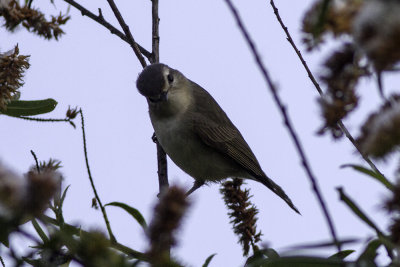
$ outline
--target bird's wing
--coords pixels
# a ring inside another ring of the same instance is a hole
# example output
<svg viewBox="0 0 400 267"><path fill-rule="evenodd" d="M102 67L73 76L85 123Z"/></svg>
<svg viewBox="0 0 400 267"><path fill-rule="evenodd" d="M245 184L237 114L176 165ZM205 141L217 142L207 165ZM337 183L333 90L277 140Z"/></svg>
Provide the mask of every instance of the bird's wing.
<svg viewBox="0 0 400 267"><path fill-rule="evenodd" d="M207 91L195 84L196 88L193 92L198 95L193 98L197 100L200 99L204 102L196 102L194 106L195 110L191 115L194 130L205 144L214 148L224 154L227 155L244 168L251 175L255 177L265 176L255 156L239 131L233 124L223 110ZM204 103L205 100L209 103Z"/></svg>
<svg viewBox="0 0 400 267"><path fill-rule="evenodd" d="M292 209L299 213L298 209L294 205L283 189L268 177L266 175L261 168L255 156L239 131L233 124L223 110L207 91L206 91L195 83L193 92L195 95L194 111L191 117L193 130L205 144L213 148L230 157L241 166L255 179L266 186L285 201ZM206 103L200 101L208 101Z"/></svg>

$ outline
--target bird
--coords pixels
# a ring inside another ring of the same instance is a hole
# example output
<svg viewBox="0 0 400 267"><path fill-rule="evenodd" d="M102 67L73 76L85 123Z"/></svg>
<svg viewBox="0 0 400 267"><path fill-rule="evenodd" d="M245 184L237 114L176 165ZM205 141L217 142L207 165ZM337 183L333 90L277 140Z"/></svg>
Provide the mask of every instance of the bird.
<svg viewBox="0 0 400 267"><path fill-rule="evenodd" d="M213 97L199 85L187 78L179 71L161 63L155 63L145 67L138 76L136 86L138 90L147 100L150 118L158 142L172 161L195 180L193 186L186 194L189 195L206 183L213 182L219 182L227 178L237 178L254 180L263 184L287 203L295 212L300 213L294 204L281 187L268 177L262 169L256 157L239 131Z"/></svg>

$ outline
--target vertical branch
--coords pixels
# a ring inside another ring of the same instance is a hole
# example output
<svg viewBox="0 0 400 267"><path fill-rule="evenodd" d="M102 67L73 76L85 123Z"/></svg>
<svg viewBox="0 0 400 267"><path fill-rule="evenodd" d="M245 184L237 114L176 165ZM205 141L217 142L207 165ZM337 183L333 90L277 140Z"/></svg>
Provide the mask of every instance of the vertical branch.
<svg viewBox="0 0 400 267"><path fill-rule="evenodd" d="M84 120L82 109L80 109L79 112L81 116L81 124L83 139L84 153L87 170L87 171L92 188L93 191L96 199L99 205L104 218L105 222L110 238L111 242L114 243L116 242L116 239L112 232L108 218L107 214L98 194L91 174L88 158L86 142L86 138Z"/></svg>
<svg viewBox="0 0 400 267"><path fill-rule="evenodd" d="M152 0L152 62L150 63L158 63L159 61L159 44L160 40L159 33L159 22L160 20L158 14L158 6L159 0Z"/></svg>
<svg viewBox="0 0 400 267"><path fill-rule="evenodd" d="M241 19L236 8L232 4L231 0L225 0L236 21L236 22L246 41L250 49L268 87L271 93L276 104L280 111L284 121L284 123L293 141L302 163L304 169L312 185L312 188L317 198L322 210L326 220L334 242L336 245L339 252L341 250L341 246L337 238L336 232L334 227L333 222L321 193L316 179L312 171L307 159L303 148L291 122L287 113L286 107L283 105L276 88L266 68L262 62L261 58L253 40L252 40Z"/></svg>
<svg viewBox="0 0 400 267"><path fill-rule="evenodd" d="M158 14L159 0L152 0L152 59L151 63L159 63L159 44L160 40L159 33L159 23L160 19ZM159 187L160 193L169 186L167 170L167 159L166 154L162 147L157 141L156 135L153 135L153 140L156 144L157 148L158 174L159 182Z"/></svg>
<svg viewBox="0 0 400 267"><path fill-rule="evenodd" d="M322 98L323 93L321 88L319 84L316 80L313 74L309 68L300 51L297 47L292 38L286 26L283 22L280 16L278 9L275 5L274 0L269 0L277 19L285 33L287 41L291 44L307 73L311 81ZM342 121L339 121L338 125L344 134L357 150L365 161L369 164L372 170L381 175L384 176L370 159L360 148Z"/></svg>
<svg viewBox="0 0 400 267"><path fill-rule="evenodd" d="M114 1L115 0L107 0L113 12L124 32L126 37L134 52L137 57L142 65L143 69L147 65L141 53L140 49L134 39L131 32L130 33L129 27L125 22ZM159 63L159 25L158 6L159 0L152 0L152 46L151 63ZM165 152L153 136L153 139L157 144L158 174L159 178L160 189L160 193L164 187L168 187L167 166L167 161Z"/></svg>

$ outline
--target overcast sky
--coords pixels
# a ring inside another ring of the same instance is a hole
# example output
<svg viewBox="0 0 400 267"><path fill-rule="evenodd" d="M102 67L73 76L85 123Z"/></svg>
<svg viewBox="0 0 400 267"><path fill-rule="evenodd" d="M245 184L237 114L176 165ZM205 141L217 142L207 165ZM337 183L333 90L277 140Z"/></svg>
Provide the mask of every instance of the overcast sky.
<svg viewBox="0 0 400 267"><path fill-rule="evenodd" d="M121 201L138 208L149 222L158 191L156 148L151 139L153 131L148 115L146 100L137 92L135 82L141 66L129 46L104 28L71 7L70 14L72 18L64 28L67 34L58 41L46 41L21 29L12 35L0 28L0 51L4 52L19 44L20 53L30 55L31 68L27 71L21 98L25 100L51 98L59 101L56 110L44 117L62 118L69 105L81 107L85 115L89 160L97 189L103 202ZM206 89L211 93L245 137L267 175L284 188L303 215L297 215L280 199L260 183L249 181L254 204L259 208L258 228L263 232L262 240L282 253L288 246L331 239L326 223L281 117L245 43L224 1L160 0L160 59ZM341 185L385 230L388 220L380 207L386 190L378 183L349 169L341 169L340 165L350 163L364 164L347 139L335 142L328 136L315 135L322 123L317 102L318 95L285 37L267 0L235 2L262 55L264 62L277 85L323 192L340 238L373 236L374 232L356 218L338 199L336 187ZM92 193L85 166L80 128L74 129L67 123L36 123L0 116L0 160L21 174L34 163L29 150L34 150L41 161L56 158L62 161L65 185L71 185L64 206L65 219L69 223L80 225L85 229L99 228L105 230L101 212L91 208ZM210 266L239 266L244 264L241 248L232 230L217 184L201 188L191 196L193 204L180 231L178 248L172 252L188 266L201 266L209 254L218 253ZM151 1L116 1L137 42L151 50ZM129 215L114 206L107 209L116 240L137 250L145 251L147 243L141 228ZM276 2L283 18L298 45L302 49L300 30L302 16L312 1L285 0ZM370 79L360 84L359 93L362 97L359 110L345 123L355 136L369 111L378 106L379 97ZM189 188L194 180L169 161L169 182ZM118 25L105 1L85 1L78 2L96 13L100 6L107 21ZM329 47L304 56L315 74L320 73L320 65L333 43ZM52 15L68 9L63 1L55 0L55 7L44 1L33 1L33 5ZM377 164L389 177L393 176L392 164L393 160ZM322 251L320 255L328 255L332 252ZM388 82L387 90L392 89Z"/></svg>

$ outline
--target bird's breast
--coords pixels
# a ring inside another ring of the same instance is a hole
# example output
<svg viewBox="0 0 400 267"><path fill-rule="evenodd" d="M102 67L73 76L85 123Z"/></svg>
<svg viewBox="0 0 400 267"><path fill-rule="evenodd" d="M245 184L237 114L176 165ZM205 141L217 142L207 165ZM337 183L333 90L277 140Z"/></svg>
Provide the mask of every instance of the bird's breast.
<svg viewBox="0 0 400 267"><path fill-rule="evenodd" d="M186 122L181 116L177 116L170 118L159 120L151 116L151 120L158 140L165 151L174 163L187 173L197 180L208 181L217 181L231 176L239 177L240 169L235 162L225 155L224 155L203 143L196 133L195 133L191 124Z"/></svg>

